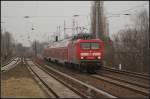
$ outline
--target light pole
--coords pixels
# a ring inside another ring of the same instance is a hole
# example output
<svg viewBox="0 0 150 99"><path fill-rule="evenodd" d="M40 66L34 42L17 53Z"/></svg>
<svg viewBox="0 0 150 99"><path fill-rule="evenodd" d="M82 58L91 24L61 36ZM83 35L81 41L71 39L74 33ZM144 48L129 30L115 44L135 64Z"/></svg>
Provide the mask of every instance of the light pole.
<svg viewBox="0 0 150 99"><path fill-rule="evenodd" d="M73 26L73 27L68 28L70 27L66 27L66 21L64 19L64 39L68 37L68 36L66 32L67 29L72 29L70 30L74 31L74 27L73 29L74 25ZM73 22L74 23L74 19ZM73 32L73 33L74 33L75 32Z"/></svg>
<svg viewBox="0 0 150 99"><path fill-rule="evenodd" d="M112 63L115 67L116 68L120 69L121 71L122 66L121 68L122 65L120 63L118 66L114 64L116 64L116 60L115 55L116 53L114 45L110 46L109 50L110 48L112 52L110 53L113 54L109 56L111 56ZM121 14L119 14L115 14L117 15L114 15L106 17L106 21L109 19L107 18L114 17L120 17ZM107 31L109 31L109 26L106 25ZM128 16L126 15L132 15L130 14L126 13L128 14L123 14L122 15ZM106 23L109 25L108 23L110 22ZM109 37L109 32L108 35Z"/></svg>
<svg viewBox="0 0 150 99"><path fill-rule="evenodd" d="M78 34L78 23L77 19L75 23L75 17L79 17L79 15L73 15L74 19L73 20L73 31L75 35L75 28L76 30L76 34ZM76 26L75 24L76 22Z"/></svg>
<svg viewBox="0 0 150 99"><path fill-rule="evenodd" d="M33 44L34 46L35 58L37 55L37 44L36 39ZM31 45L32 45L31 42L29 38L30 38L29 33L28 35L28 39ZM27 19L32 17L27 16L23 17ZM36 29L33 28L33 23L31 29L32 31Z"/></svg>
<svg viewBox="0 0 150 99"><path fill-rule="evenodd" d="M23 17L27 19L30 18L32 18L28 16ZM33 27L33 23L32 26L31 30L35 30Z"/></svg>
<svg viewBox="0 0 150 99"><path fill-rule="evenodd" d="M125 13L127 14L113 14L110 16L106 16L106 27L107 29L105 30L109 31L109 23L108 18L116 17L120 17L121 15L128 16L132 14L129 13ZM109 36L109 33L108 34Z"/></svg>
<svg viewBox="0 0 150 99"><path fill-rule="evenodd" d="M28 31L28 41L29 41L29 43L31 43L30 36ZM28 19L31 18L30 16L24 16L25 19ZM36 29L33 27L33 24L32 24L31 29L32 31ZM32 22L31 22L32 23Z"/></svg>
<svg viewBox="0 0 150 99"><path fill-rule="evenodd" d="M6 32L5 27L4 25L3 28L3 32ZM4 22L1 22L1 24L5 24L7 22L2 21Z"/></svg>
<svg viewBox="0 0 150 99"><path fill-rule="evenodd" d="M64 19L64 40L67 36L66 31L66 21Z"/></svg>
<svg viewBox="0 0 150 99"><path fill-rule="evenodd" d="M2 66L2 53L1 51L1 56L0 61ZM2 30L0 32L0 37L1 39L1 34ZM4 23L6 22L1 22L1 24ZM2 42L2 38L1 41ZM1 43L1 44L2 44L3 43ZM2 47L1 46L1 48L2 48ZM1 50L2 52L2 49Z"/></svg>
<svg viewBox="0 0 150 99"><path fill-rule="evenodd" d="M2 44L2 47L1 47L1 60L0 60L2 64L2 49L3 51L6 51L4 50L5 48L4 47L5 47L4 41L3 44L1 43ZM5 27L3 26L3 31L1 30L1 32L4 32L5 33ZM7 23L6 22L1 22L1 24ZM1 37L2 33L0 33L0 39L2 36ZM4 55L6 55L6 52L3 52L4 53ZM2 42L2 39L1 39L1 42ZM2 48L3 48L3 49ZM5 56L4 57L5 57Z"/></svg>
<svg viewBox="0 0 150 99"><path fill-rule="evenodd" d="M119 16L123 15L127 16L132 14L129 13L125 13L127 14L112 14L112 16L105 17L107 18L112 17L121 17Z"/></svg>
<svg viewBox="0 0 150 99"><path fill-rule="evenodd" d="M75 19L75 17L85 16L87 20L87 25L81 26L83 27L79 26L77 18L76 20L76 24L74 28L73 26L74 30L76 29L76 33L78 34L79 33L79 29L81 29L80 33L81 32L84 32L82 31L86 29L87 31L88 29L84 27L89 26L88 15L73 15L74 19ZM75 22L75 20L73 20L74 24Z"/></svg>

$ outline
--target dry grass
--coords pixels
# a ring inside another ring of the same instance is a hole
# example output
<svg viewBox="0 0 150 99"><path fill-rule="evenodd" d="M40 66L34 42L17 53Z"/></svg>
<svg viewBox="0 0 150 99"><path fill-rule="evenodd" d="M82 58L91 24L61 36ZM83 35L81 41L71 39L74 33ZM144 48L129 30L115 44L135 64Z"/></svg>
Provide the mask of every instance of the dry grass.
<svg viewBox="0 0 150 99"><path fill-rule="evenodd" d="M1 97L6 98L10 98L8 97L15 98L46 98L47 96L41 89L39 86L32 77L27 68L23 65L19 64L19 65L12 69L13 70L7 71L9 72L2 73L1 78Z"/></svg>

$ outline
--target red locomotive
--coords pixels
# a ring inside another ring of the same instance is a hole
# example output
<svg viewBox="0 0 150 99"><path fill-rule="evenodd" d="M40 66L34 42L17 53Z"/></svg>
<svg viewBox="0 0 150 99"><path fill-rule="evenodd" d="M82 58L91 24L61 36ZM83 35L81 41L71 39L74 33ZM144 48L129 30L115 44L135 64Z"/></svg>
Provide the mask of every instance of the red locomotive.
<svg viewBox="0 0 150 99"><path fill-rule="evenodd" d="M99 69L102 65L102 62L104 54L104 44L102 40L98 39L92 39L92 35L86 34L78 34L78 35L73 37L73 38L66 39L61 41L55 42L51 45L47 47L44 51L44 58L50 61L60 62L68 66L68 65L73 66L81 70L86 70L88 72L94 72Z"/></svg>

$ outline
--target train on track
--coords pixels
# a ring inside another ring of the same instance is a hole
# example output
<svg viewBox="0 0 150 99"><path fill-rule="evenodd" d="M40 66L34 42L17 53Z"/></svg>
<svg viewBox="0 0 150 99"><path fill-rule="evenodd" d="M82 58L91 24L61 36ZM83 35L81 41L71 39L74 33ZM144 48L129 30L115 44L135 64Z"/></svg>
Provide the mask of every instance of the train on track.
<svg viewBox="0 0 150 99"><path fill-rule="evenodd" d="M90 73L96 72L98 70L102 67L102 65L104 54L104 42L102 40L98 39L94 39L92 35L93 34L79 34L77 35L72 37L64 40L53 42L55 43L49 44L50 45L46 48L45 48L43 53L44 59L48 60L49 61L57 62L65 64L65 66L71 66L76 68L82 71L86 71Z"/></svg>

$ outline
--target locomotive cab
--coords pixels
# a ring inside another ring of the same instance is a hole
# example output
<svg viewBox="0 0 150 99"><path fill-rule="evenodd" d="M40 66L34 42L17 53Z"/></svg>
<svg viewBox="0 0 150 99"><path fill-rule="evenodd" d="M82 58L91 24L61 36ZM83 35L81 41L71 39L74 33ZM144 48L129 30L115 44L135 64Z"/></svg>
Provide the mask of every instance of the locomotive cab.
<svg viewBox="0 0 150 99"><path fill-rule="evenodd" d="M84 38L83 38L81 34L73 38L71 42L69 43L68 48L68 62L74 64L78 66L80 70L85 70L89 72L99 70L102 65L104 45L102 40L98 39L94 39L90 37L92 36L85 35Z"/></svg>
<svg viewBox="0 0 150 99"><path fill-rule="evenodd" d="M90 70L95 70L93 71L100 69L101 65L102 67L103 52L103 42L98 39L94 39L92 40L80 40L78 44L78 51L77 49L78 53L77 51L78 55L78 60L80 65L84 68L85 68L85 66L88 71Z"/></svg>

